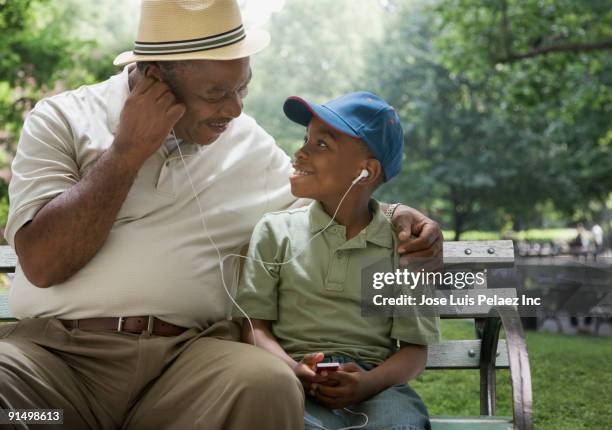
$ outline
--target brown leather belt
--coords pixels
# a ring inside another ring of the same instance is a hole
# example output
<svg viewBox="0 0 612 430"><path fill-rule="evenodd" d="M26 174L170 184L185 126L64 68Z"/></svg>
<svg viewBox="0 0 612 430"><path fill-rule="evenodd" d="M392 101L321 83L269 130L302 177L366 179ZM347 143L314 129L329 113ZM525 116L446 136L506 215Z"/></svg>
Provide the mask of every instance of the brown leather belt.
<svg viewBox="0 0 612 430"><path fill-rule="evenodd" d="M111 331L124 332L162 336L174 336L182 334L187 328L174 325L152 316L136 316L132 317L111 317L95 318L75 320L59 320L67 329L79 329L89 331Z"/></svg>

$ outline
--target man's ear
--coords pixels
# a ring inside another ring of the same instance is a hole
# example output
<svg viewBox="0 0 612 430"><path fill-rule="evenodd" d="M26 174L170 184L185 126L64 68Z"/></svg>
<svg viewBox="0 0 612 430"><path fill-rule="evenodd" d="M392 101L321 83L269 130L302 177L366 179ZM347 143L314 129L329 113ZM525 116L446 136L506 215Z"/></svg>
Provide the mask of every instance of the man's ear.
<svg viewBox="0 0 612 430"><path fill-rule="evenodd" d="M144 72L144 76L153 78L154 79L158 81L162 81L161 72L161 71L157 62L151 62L146 67Z"/></svg>

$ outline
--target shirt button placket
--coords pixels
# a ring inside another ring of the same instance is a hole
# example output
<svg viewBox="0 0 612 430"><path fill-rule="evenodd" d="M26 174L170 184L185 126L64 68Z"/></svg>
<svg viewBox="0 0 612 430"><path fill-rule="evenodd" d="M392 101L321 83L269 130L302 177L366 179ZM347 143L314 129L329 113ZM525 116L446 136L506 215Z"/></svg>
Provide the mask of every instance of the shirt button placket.
<svg viewBox="0 0 612 430"><path fill-rule="evenodd" d="M330 261L329 271L326 282L326 289L334 291L340 291L344 290L344 284L346 276L348 258L345 251L341 250L337 250L334 254L334 258Z"/></svg>

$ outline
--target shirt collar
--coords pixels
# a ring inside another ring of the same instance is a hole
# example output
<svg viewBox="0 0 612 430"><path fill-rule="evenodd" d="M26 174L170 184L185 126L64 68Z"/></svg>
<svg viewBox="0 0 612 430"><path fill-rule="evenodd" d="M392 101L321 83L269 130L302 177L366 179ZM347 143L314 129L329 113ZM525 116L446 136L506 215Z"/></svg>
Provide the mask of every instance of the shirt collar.
<svg viewBox="0 0 612 430"><path fill-rule="evenodd" d="M361 231L358 235L350 240L350 242L365 234L365 241L387 248L394 248L394 231L390 223L380 209L379 203L374 199L370 199L369 204L373 211L373 216L371 221L365 229ZM325 211L322 205L319 201L314 201L309 208L309 220L311 233L316 234L325 228L330 223L331 218ZM334 227L342 230L343 237L345 237L345 227L340 225L334 220L323 234L325 234ZM363 247L365 247L365 243L362 238Z"/></svg>
<svg viewBox="0 0 612 430"><path fill-rule="evenodd" d="M120 73L111 77L109 81L109 88L107 94L106 107L107 105L107 124L109 131L113 134L115 134L118 127L120 115L124 105L130 93L128 81L129 72L129 65L124 67L123 71Z"/></svg>

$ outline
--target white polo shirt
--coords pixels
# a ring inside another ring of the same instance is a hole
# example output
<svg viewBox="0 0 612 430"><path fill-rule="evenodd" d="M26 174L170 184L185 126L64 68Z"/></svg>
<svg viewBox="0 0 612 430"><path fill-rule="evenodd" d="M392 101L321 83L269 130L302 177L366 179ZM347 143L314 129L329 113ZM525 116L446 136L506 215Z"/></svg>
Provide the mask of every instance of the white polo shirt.
<svg viewBox="0 0 612 430"><path fill-rule="evenodd" d="M43 289L32 286L18 266L9 299L11 313L18 318L53 316L68 319L114 316L153 315L180 326L204 328L228 316L231 304L222 286L217 252L205 233L194 195L178 151L169 152L172 137L141 168L104 245L87 265L65 282ZM104 82L60 94L39 102L26 119L12 168L13 174L9 189L11 206L5 236L13 247L15 233L49 201L78 182L84 173L113 142L121 111L129 92L127 67L121 73ZM223 255L238 251L249 239L254 226L264 213L288 207L297 200L291 195L288 177L291 171L290 159L249 115L243 114L230 123L229 128L212 144L206 147L182 142L180 147L203 209L208 231ZM230 257L225 264L225 278L230 289L235 280L237 260ZM73 241L83 240L73 232L66 231Z"/></svg>

